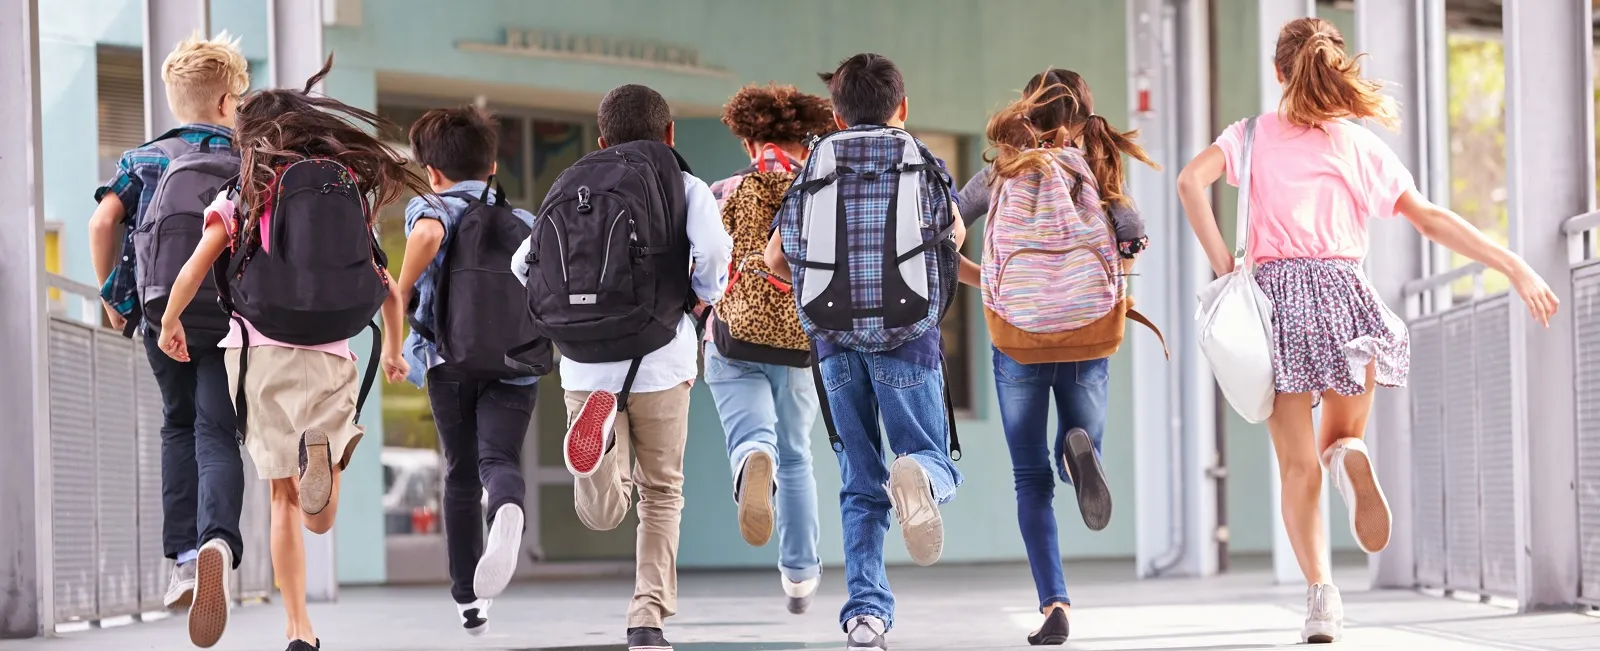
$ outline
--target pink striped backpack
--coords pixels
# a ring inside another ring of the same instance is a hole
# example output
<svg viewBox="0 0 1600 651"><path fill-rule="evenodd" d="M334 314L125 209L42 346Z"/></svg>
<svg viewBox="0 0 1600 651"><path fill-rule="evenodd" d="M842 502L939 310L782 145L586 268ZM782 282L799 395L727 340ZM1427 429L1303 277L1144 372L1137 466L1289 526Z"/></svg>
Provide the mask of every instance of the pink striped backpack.
<svg viewBox="0 0 1600 651"><path fill-rule="evenodd" d="M1145 325L1161 336L1153 324L1131 307L1113 225L1102 205L1098 188L1081 150L1065 148L1052 150L1056 164L1005 181L993 197L986 231L982 283L985 316L995 346L1020 363L1075 362L1109 357L1120 347L1128 317Z"/></svg>

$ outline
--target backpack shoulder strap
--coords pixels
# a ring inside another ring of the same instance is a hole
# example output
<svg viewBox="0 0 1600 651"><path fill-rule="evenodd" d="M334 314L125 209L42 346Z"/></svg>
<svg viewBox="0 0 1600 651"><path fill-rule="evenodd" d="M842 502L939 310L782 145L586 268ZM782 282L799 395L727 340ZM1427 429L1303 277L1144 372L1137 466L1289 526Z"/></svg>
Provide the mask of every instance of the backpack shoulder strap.
<svg viewBox="0 0 1600 651"><path fill-rule="evenodd" d="M1128 318L1150 329L1157 337L1163 349L1164 356L1170 360L1170 352L1165 342L1164 336L1158 327L1151 322L1147 317L1135 309L1130 307L1126 313Z"/></svg>

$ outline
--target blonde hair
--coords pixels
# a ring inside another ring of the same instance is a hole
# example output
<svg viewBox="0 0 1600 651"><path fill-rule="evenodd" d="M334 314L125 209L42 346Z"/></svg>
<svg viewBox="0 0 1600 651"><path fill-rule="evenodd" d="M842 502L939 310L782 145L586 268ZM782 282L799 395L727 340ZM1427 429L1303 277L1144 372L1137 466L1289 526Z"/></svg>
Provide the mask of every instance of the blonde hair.
<svg viewBox="0 0 1600 651"><path fill-rule="evenodd" d="M1394 100L1382 94L1383 83L1361 77L1359 61L1365 54L1347 55L1343 36L1333 24L1323 19L1307 17L1290 21L1281 30L1274 54L1274 66L1285 81L1279 112L1292 123L1306 128L1321 128L1322 123L1340 118L1371 119L1389 128L1396 128L1400 122Z"/></svg>
<svg viewBox="0 0 1600 651"><path fill-rule="evenodd" d="M228 94L243 94L249 87L248 64L238 46L238 39L225 31L210 39L206 39L198 32L178 44L163 62L162 75L170 108L180 120L188 120L207 115Z"/></svg>

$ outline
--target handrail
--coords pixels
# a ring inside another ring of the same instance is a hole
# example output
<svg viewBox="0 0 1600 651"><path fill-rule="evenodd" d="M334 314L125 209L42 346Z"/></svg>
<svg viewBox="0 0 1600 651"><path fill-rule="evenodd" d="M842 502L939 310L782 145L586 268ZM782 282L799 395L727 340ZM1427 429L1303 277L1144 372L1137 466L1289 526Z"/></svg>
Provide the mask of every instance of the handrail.
<svg viewBox="0 0 1600 651"><path fill-rule="evenodd" d="M1570 236L1580 234L1593 229L1600 228L1600 211L1593 211L1566 219L1562 226L1564 234Z"/></svg>
<svg viewBox="0 0 1600 651"><path fill-rule="evenodd" d="M91 285L54 273L46 273L47 286L81 297L98 299L100 295L99 289Z"/></svg>
<svg viewBox="0 0 1600 651"><path fill-rule="evenodd" d="M1446 272L1406 282L1402 287L1402 295L1407 298L1423 294L1443 287L1463 278L1468 278L1487 271L1487 267L1481 263L1473 262Z"/></svg>

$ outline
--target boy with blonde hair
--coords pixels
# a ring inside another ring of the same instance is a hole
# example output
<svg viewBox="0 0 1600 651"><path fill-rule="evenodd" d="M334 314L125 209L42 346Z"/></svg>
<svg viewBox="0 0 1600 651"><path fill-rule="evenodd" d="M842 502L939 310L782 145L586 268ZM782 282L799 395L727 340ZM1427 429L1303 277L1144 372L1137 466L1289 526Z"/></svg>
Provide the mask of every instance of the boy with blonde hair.
<svg viewBox="0 0 1600 651"><path fill-rule="evenodd" d="M136 329L142 332L147 355L163 398L162 453L163 542L165 556L175 561L165 601L169 608L228 599L224 571L199 572L202 567L236 566L243 550L239 528L243 494L243 467L236 437L237 430L220 341L227 330L226 319L213 300L181 313L192 343L189 361L177 362L157 348L157 329L177 268L157 259L140 259L138 252L148 234L134 235L141 224L182 214L184 201L208 202L210 197L189 197L181 191L165 195L157 191L169 178L169 168L182 169L184 186L215 194L226 174L238 174L238 156L233 151L233 119L240 95L249 88L248 66L235 40L225 32L208 40L198 34L179 43L165 60L162 72L170 109L182 125L122 155L114 176L95 192L98 205L89 223L91 257L99 280L108 323L131 337ZM191 616L189 626L192 643L207 648L220 639L227 620L225 607L219 616ZM170 220L156 235L172 233L200 238L201 221ZM161 256L187 256L192 246L166 246ZM220 611L196 608L202 614Z"/></svg>

